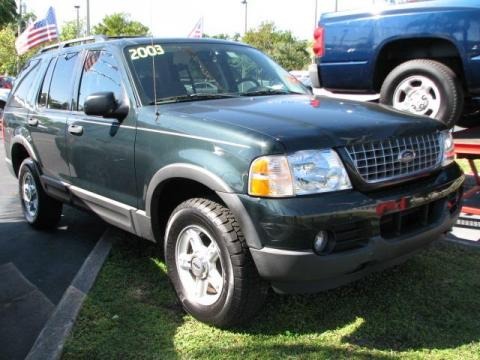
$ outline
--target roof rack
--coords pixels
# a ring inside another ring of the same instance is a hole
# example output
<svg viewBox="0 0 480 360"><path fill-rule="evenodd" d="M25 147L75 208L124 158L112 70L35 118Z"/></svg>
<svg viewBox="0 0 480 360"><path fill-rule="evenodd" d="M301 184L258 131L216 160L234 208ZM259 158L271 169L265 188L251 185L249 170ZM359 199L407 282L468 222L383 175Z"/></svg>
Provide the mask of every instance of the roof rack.
<svg viewBox="0 0 480 360"><path fill-rule="evenodd" d="M93 35L95 36L91 36L64 41L59 43L48 46L41 49L40 49L38 53L43 53L57 49L60 49L65 47L69 47L81 44L94 43L106 41L110 38L104 35Z"/></svg>

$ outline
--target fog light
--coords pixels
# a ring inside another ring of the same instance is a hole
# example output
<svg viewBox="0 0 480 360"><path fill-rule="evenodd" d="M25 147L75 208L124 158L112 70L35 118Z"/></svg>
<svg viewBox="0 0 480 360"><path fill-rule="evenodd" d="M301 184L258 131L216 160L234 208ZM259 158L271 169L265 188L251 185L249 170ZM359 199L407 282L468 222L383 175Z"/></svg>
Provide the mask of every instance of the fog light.
<svg viewBox="0 0 480 360"><path fill-rule="evenodd" d="M320 254L325 253L328 248L330 237L328 232L326 231L319 231L315 238L313 248L315 252L315 253Z"/></svg>

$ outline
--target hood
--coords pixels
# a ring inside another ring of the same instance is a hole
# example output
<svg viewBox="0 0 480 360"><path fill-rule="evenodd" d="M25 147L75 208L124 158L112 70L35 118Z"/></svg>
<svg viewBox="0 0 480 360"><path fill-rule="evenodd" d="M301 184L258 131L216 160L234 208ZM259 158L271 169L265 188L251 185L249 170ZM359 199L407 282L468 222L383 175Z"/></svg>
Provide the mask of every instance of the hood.
<svg viewBox="0 0 480 360"><path fill-rule="evenodd" d="M243 128L272 138L282 143L288 151L343 146L351 143L383 140L387 138L431 133L445 128L440 122L431 119L410 116L380 105L339 100L329 98L298 95L279 95L278 96L248 97L202 101L162 105L163 111L180 118L188 118L194 120L238 128Z"/></svg>

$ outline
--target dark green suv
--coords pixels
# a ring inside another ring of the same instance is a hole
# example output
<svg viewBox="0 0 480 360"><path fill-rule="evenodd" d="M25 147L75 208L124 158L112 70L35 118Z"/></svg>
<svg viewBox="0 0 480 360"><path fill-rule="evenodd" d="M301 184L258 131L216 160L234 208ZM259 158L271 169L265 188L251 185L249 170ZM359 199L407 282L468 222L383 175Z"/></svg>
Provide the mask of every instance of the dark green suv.
<svg viewBox="0 0 480 360"><path fill-rule="evenodd" d="M245 321L260 308L270 286L279 293L307 293L335 287L400 262L450 229L458 214L464 176L453 160L452 135L438 121L405 115L380 106L314 97L302 84L258 50L243 44L213 40L130 38L116 39L99 37L58 44L40 51L21 72L4 111L6 160L19 180L20 196L26 220L37 229L56 226L64 202L90 209L109 223L141 237L162 244L171 281L185 309L202 321L222 327Z"/></svg>

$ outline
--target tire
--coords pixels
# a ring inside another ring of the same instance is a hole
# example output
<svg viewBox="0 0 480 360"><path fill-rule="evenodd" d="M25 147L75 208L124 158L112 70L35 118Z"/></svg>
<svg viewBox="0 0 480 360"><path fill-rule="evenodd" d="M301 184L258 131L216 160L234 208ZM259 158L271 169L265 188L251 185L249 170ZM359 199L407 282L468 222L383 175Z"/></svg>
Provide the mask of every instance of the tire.
<svg viewBox="0 0 480 360"><path fill-rule="evenodd" d="M240 228L230 210L211 200L195 198L185 201L174 210L168 222L165 238L165 256L169 276L177 295L185 310L198 320L219 327L229 327L245 322L258 312L266 297L269 287L259 276Z"/></svg>
<svg viewBox="0 0 480 360"><path fill-rule="evenodd" d="M382 86L380 96L380 102L384 104L392 106L399 110L409 112L418 115L424 115L438 120L452 128L462 115L464 98L464 92L459 80L455 73L447 66L437 61L421 59L406 62L395 68L386 78Z"/></svg>
<svg viewBox="0 0 480 360"><path fill-rule="evenodd" d="M21 163L18 177L19 183L19 189L20 199L24 216L27 222L33 227L39 229L52 229L59 223L62 212L62 203L48 196L43 189L40 180L36 165L32 159L28 158Z"/></svg>

